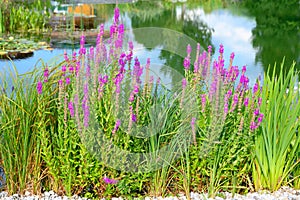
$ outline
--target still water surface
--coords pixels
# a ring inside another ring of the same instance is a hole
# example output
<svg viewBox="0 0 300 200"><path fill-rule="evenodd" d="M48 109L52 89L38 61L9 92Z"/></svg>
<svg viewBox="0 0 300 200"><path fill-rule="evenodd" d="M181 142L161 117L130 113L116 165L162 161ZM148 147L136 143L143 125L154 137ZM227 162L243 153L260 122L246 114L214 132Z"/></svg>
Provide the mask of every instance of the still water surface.
<svg viewBox="0 0 300 200"><path fill-rule="evenodd" d="M138 34L135 30L144 27L157 27L164 28L181 33L195 41L200 43L202 48L206 49L209 45L213 46L214 53L214 57L218 56L218 48L220 44L224 44L225 64L228 64L230 54L234 52L236 56L233 64L241 67L246 65L248 70L247 73L250 79L250 84L252 84L258 76L263 74L267 69L269 65L273 66L275 62L280 63L285 56L287 68L295 60L299 69L300 55L300 6L298 0L292 0L287 3L283 0L275 1L235 1L211 1L192 0L183 2L158 1L154 1L135 1L135 3L120 4L121 18L129 35L129 39L133 41L136 48L135 54L141 61L141 63L146 63L146 59L150 57L152 63L168 66L170 66L180 71L182 68L183 56L173 56L173 52L165 51L162 44L155 44L155 42L149 47L148 43L150 39L155 40L152 35L146 34ZM55 48L51 51L42 50L36 51L32 57L20 60L15 60L14 64L21 73L32 70L41 58L45 62L54 62L61 60L61 56L65 50L70 53L78 48L71 46L60 46L59 49L57 44L53 43ZM112 23L114 4L86 4L93 9L96 16L93 29L98 29L100 23L104 23L106 31ZM9 62L0 60L0 68L4 69L11 65ZM53 6L53 10L59 11L62 7ZM159 73L164 67L159 67L155 70ZM184 48L177 51L185 52Z"/></svg>

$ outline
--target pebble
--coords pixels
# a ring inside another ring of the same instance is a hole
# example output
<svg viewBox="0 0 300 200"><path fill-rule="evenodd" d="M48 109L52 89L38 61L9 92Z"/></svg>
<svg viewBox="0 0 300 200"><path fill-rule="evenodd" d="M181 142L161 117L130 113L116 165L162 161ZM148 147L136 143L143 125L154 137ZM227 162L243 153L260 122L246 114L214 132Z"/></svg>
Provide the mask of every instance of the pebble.
<svg viewBox="0 0 300 200"><path fill-rule="evenodd" d="M249 193L245 195L235 194L233 197L232 194L228 192L224 192L220 193L214 198L208 198L207 194L202 194L195 192L190 193L191 200L300 200L300 190L296 190L292 188L286 187L282 187L281 189L272 193L267 191L261 191L257 192ZM17 194L11 195L13 196L8 196L8 193L4 191L5 192L0 192L0 200L88 200L87 198L83 198L75 195L70 198L66 196L60 196L53 192L54 191L49 191L45 192L40 196L33 195L29 192L25 192L24 196ZM145 197L144 200L187 200L186 196L182 194L179 194L175 197L169 196L164 198L160 197ZM125 199L121 197L115 197L111 200L121 200ZM104 200L106 199L101 199Z"/></svg>

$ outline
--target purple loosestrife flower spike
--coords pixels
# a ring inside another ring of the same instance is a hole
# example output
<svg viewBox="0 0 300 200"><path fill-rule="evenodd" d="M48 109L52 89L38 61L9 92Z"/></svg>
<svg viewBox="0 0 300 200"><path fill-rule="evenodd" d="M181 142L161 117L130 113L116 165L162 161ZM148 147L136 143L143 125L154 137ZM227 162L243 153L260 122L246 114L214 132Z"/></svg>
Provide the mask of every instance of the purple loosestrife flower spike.
<svg viewBox="0 0 300 200"><path fill-rule="evenodd" d="M65 81L66 81L66 85L69 85L70 83L71 82L69 77L67 77Z"/></svg>
<svg viewBox="0 0 300 200"><path fill-rule="evenodd" d="M242 69L242 73L243 75L246 71L246 66L243 66Z"/></svg>
<svg viewBox="0 0 300 200"><path fill-rule="evenodd" d="M262 102L262 98L260 96L258 99L258 105L260 106Z"/></svg>
<svg viewBox="0 0 300 200"><path fill-rule="evenodd" d="M137 122L137 118L135 114L132 114L132 120L133 122Z"/></svg>
<svg viewBox="0 0 300 200"><path fill-rule="evenodd" d="M62 72L64 72L65 74L66 70L67 70L65 65L63 65L62 68Z"/></svg>
<svg viewBox="0 0 300 200"><path fill-rule="evenodd" d="M130 62L131 62L133 54L133 43L130 41L128 44L129 48L129 52L126 56L126 60ZM129 69L130 71L130 67L129 65Z"/></svg>
<svg viewBox="0 0 300 200"><path fill-rule="evenodd" d="M104 33L104 24L101 24L100 27L98 35L97 33L96 46L96 51L98 52L100 50L101 40Z"/></svg>
<svg viewBox="0 0 300 200"><path fill-rule="evenodd" d="M116 7L114 11L114 21L117 25L119 22L119 20L120 12L118 7Z"/></svg>
<svg viewBox="0 0 300 200"><path fill-rule="evenodd" d="M234 52L232 52L230 56L230 59L233 60L235 56Z"/></svg>
<svg viewBox="0 0 300 200"><path fill-rule="evenodd" d="M225 117L228 113L228 105L227 101L224 105L224 115Z"/></svg>
<svg viewBox="0 0 300 200"><path fill-rule="evenodd" d="M137 93L138 95L139 90L139 86L136 84L134 87L133 91L130 93L129 101L132 102L134 101L134 98Z"/></svg>
<svg viewBox="0 0 300 200"><path fill-rule="evenodd" d="M187 46L187 55L190 55L192 51L192 49L189 43Z"/></svg>
<svg viewBox="0 0 300 200"><path fill-rule="evenodd" d="M44 71L44 82L48 82L49 72L49 70L47 66Z"/></svg>
<svg viewBox="0 0 300 200"><path fill-rule="evenodd" d="M91 56L89 56L92 61L94 61L94 48L92 45L89 50L89 55Z"/></svg>
<svg viewBox="0 0 300 200"><path fill-rule="evenodd" d="M221 44L220 43L219 52L221 54L225 53L224 52L224 46Z"/></svg>
<svg viewBox="0 0 300 200"><path fill-rule="evenodd" d="M190 59L191 58L187 57L184 59L184 63L183 63L185 70L188 70L190 67Z"/></svg>
<svg viewBox="0 0 300 200"><path fill-rule="evenodd" d="M187 85L187 81L184 77L182 80L182 88L185 89Z"/></svg>
<svg viewBox="0 0 300 200"><path fill-rule="evenodd" d="M259 117L258 118L258 123L260 124L262 121L264 117L264 114L260 113Z"/></svg>
<svg viewBox="0 0 300 200"><path fill-rule="evenodd" d="M69 62L69 58L67 52L68 51L64 51L64 60L68 63Z"/></svg>
<svg viewBox="0 0 300 200"><path fill-rule="evenodd" d="M258 90L258 83L256 82L253 88L253 93L255 94Z"/></svg>
<svg viewBox="0 0 300 200"><path fill-rule="evenodd" d="M69 66L69 71L72 73L74 71L74 67L72 66L73 65Z"/></svg>
<svg viewBox="0 0 300 200"><path fill-rule="evenodd" d="M38 94L42 94L42 88L43 86L41 81L40 80L37 84L37 87L36 87Z"/></svg>
<svg viewBox="0 0 300 200"><path fill-rule="evenodd" d="M84 47L85 41L85 37L86 36L82 35L80 41L80 45L79 54L82 55L82 54L85 55L86 53L86 49Z"/></svg>
<svg viewBox="0 0 300 200"><path fill-rule="evenodd" d="M250 128L252 131L256 129L256 124L253 120L250 124Z"/></svg>
<svg viewBox="0 0 300 200"><path fill-rule="evenodd" d="M120 119L118 119L115 124L114 129L113 128L112 134L115 134L117 130L118 130L120 125L121 125L121 123Z"/></svg>
<svg viewBox="0 0 300 200"><path fill-rule="evenodd" d="M248 107L249 103L249 98L245 98L244 101L244 106L247 107Z"/></svg>
<svg viewBox="0 0 300 200"><path fill-rule="evenodd" d="M212 51L212 46L210 44L208 47L208 53L210 53L211 55Z"/></svg>
<svg viewBox="0 0 300 200"><path fill-rule="evenodd" d="M71 117L74 117L74 109L72 101L71 100L68 104L68 106Z"/></svg>

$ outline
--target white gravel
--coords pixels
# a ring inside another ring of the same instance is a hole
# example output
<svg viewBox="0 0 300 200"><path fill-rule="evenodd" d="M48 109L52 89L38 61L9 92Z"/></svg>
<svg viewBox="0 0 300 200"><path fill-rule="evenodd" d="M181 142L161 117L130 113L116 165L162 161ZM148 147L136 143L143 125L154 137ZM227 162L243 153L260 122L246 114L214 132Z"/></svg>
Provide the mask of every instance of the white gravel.
<svg viewBox="0 0 300 200"><path fill-rule="evenodd" d="M191 199L194 200L251 200L300 200L300 190L296 190L288 187L283 187L277 191L272 193L267 191L263 191L251 193L249 193L246 195L241 195L237 194L232 197L232 194L227 192L221 193L215 198L208 198L206 194L202 194L191 192ZM6 192L0 192L0 200L38 200L66 200L70 199L79 200L87 200L87 198L82 198L78 196L74 196L70 198L64 196L60 196L51 191L45 193L41 196L34 196L27 192L23 197L17 194L11 195L13 196L8 196ZM167 197L164 198L160 197L145 197L144 200L186 200L187 198L182 193L177 196ZM112 198L112 200L125 200L125 198L120 197L118 198Z"/></svg>

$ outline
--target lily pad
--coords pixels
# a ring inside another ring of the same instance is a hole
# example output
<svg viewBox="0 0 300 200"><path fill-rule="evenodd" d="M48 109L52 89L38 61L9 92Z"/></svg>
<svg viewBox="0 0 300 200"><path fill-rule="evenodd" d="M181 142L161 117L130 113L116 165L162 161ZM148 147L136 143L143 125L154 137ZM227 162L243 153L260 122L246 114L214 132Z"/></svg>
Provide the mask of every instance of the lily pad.
<svg viewBox="0 0 300 200"><path fill-rule="evenodd" d="M43 49L48 49L52 47L45 42L34 42L34 41L23 38L18 39L11 36L12 37L4 38L0 38L0 59L19 59L24 58L30 56L32 56L34 51L36 50Z"/></svg>

